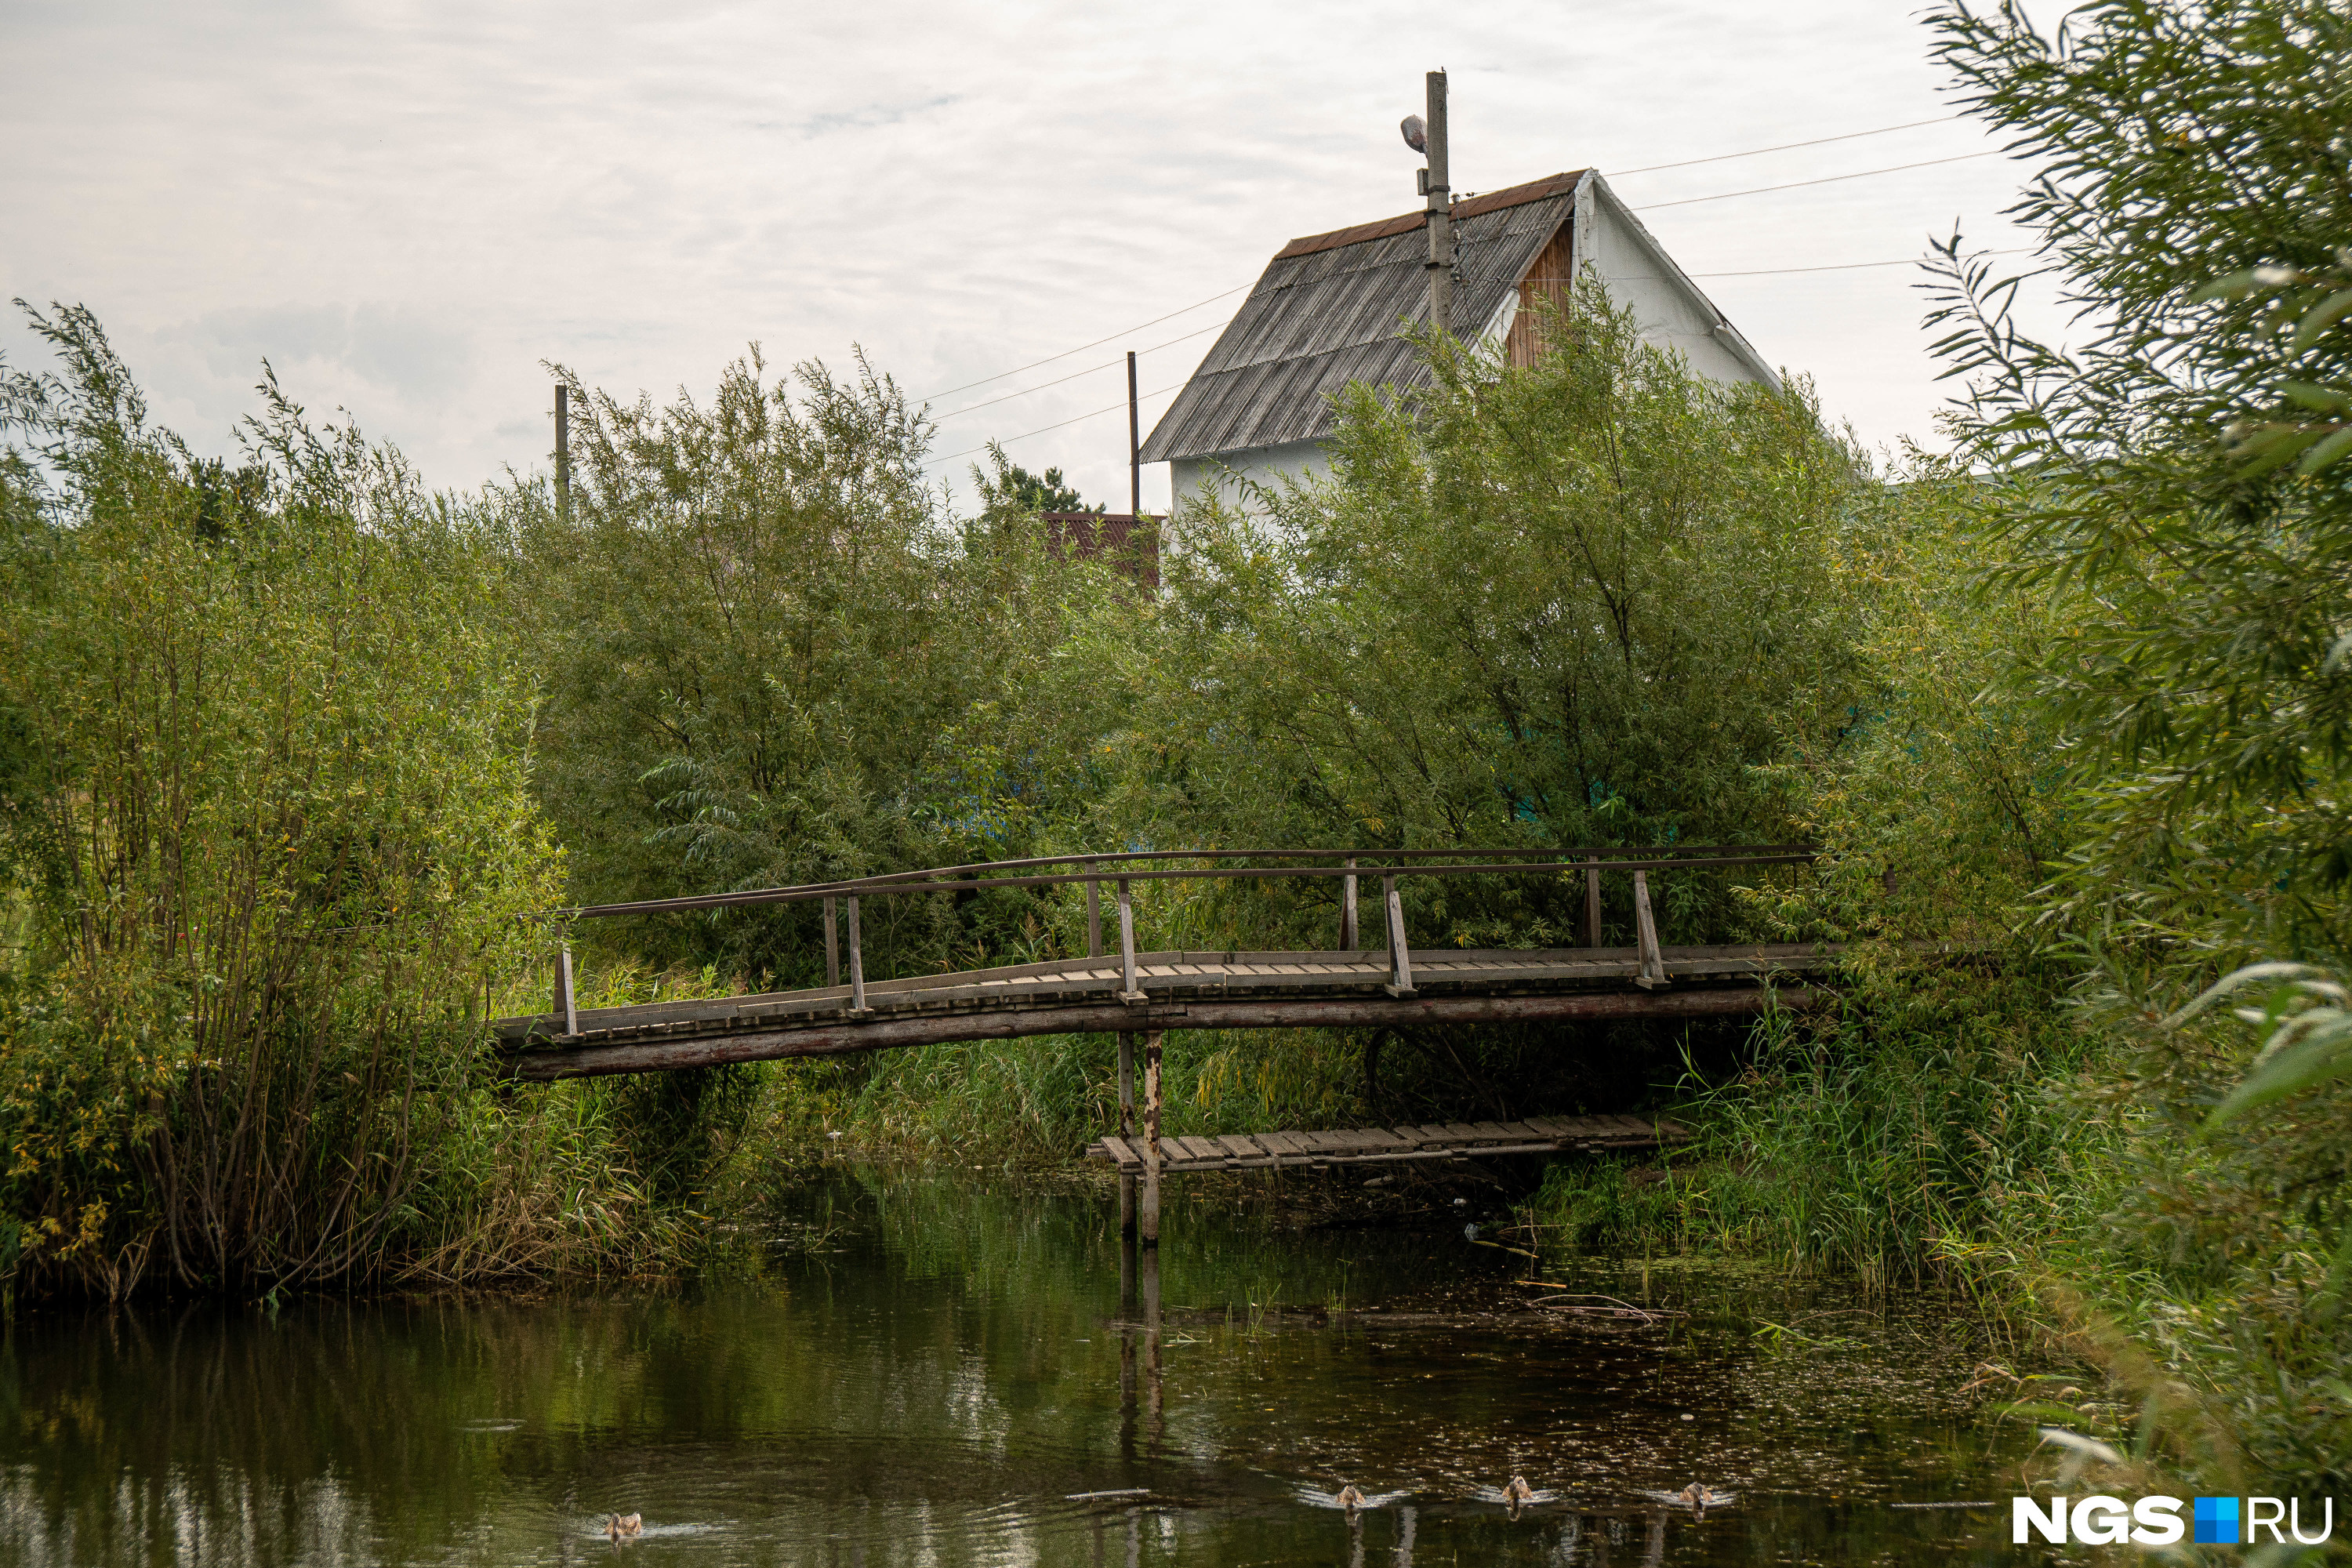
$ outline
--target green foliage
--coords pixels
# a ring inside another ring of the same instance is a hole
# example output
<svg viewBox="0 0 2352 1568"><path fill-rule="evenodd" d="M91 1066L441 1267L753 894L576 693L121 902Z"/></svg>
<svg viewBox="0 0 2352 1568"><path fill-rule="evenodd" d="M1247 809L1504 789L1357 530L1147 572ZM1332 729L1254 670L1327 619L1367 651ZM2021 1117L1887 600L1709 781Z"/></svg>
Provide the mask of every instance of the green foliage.
<svg viewBox="0 0 2352 1568"><path fill-rule="evenodd" d="M981 504L981 521L983 525L1005 523L1047 512L1104 511L1104 506L1087 507L1078 490L1067 484L1059 467L1049 467L1039 476L1009 460L999 443L989 444L990 472L974 466L971 471Z"/></svg>
<svg viewBox="0 0 2352 1568"><path fill-rule="evenodd" d="M2340 656L2352 538L2352 466L2305 471L2287 459L2321 453L2326 421L2284 443L2263 434L2288 410L2352 381L2352 334L2332 305L2352 211L2342 167L2352 20L2326 0L2272 0L2187 9L2114 0L2076 12L2054 44L2007 6L1995 15L1945 14L1937 47L1977 114L2048 164L2014 212L2041 231L2089 338L2073 351L2033 342L2009 317L2010 286L1953 256L1942 310L1948 374L1968 378L1968 407L1955 426L1965 453L1997 477L1990 541L2003 553L2005 586L2094 595L2099 606L2025 664L2032 690L2065 728L2078 825L2063 909L2108 943L2145 935L2189 968L2169 983L2202 983L2214 962L2265 951L2300 959L2346 951L2346 772L2352 760L2352 675Z"/></svg>
<svg viewBox="0 0 2352 1568"><path fill-rule="evenodd" d="M1829 591L1848 607L1854 657L1869 679L1842 743L1830 754L1792 758L1778 770L1799 810L1804 836L1822 847L1822 858L1800 887L1751 892L1751 908L1788 941L1818 937L1869 945L1855 962L1880 970L1904 966L1903 943L1923 941L2009 951L2023 908L2065 837L2065 774L2054 753L2060 731L2043 707L2004 679L2020 658L2032 658L2070 629L2081 603L2065 595L1983 589L1973 580L1980 565L1985 487L1948 462L1913 452L1898 479L1861 497L1827 548Z"/></svg>
<svg viewBox="0 0 2352 1568"><path fill-rule="evenodd" d="M994 1163L1047 1163L1067 1160L1117 1123L1113 1037L1092 1036L915 1048L848 1064L794 1063L780 1071L759 1136L804 1147L816 1146L835 1131L855 1152L954 1158L959 1150L986 1148ZM1181 1136L1252 1127L1339 1126L1363 1112L1354 1090L1359 1055L1351 1044L1326 1031L1175 1032L1166 1037L1164 1134Z"/></svg>
<svg viewBox="0 0 2352 1568"><path fill-rule="evenodd" d="M1002 759L962 744L1010 679L1054 644L1063 621L1055 564L1046 560L1034 520L998 534L967 537L948 520L919 468L930 427L890 383L864 366L847 382L815 364L800 366L801 392L768 381L757 353L730 366L708 406L684 395L667 408L587 396L575 426L575 500L569 519L554 516L539 490L517 486L500 497L522 545L517 595L547 674L537 733L537 789L570 853L572 896L585 901L784 885L1013 853L1030 779L1004 776ZM823 971L816 908L797 904L640 929L616 939L664 963L690 958L797 983ZM872 972L941 963L973 913L940 900L869 900L863 915Z"/></svg>
<svg viewBox="0 0 2352 1568"><path fill-rule="evenodd" d="M1982 474L1989 588L2071 601L2078 608L2019 655L2008 695L2045 713L2063 770L2060 874L2041 900L2043 922L2084 957L2085 1016L2120 1048L2082 1081L2084 1106L2133 1130L2108 1166L2113 1202L2100 1217L2046 1235L2025 1273L2077 1321L2116 1324L2116 1365L2146 1364L2150 1431L2183 1426L2182 1454L2219 1476L2245 1458L2284 1479L2340 1476L2351 1409L2333 1393L2352 1367L2352 1335L2337 1306L2352 1243L2352 1156L2331 984L2300 964L2342 969L2347 951L2346 784L2352 781L2352 674L2343 661L2352 487L2340 417L2352 367L2344 243L2352 233L2352 189L2344 180L2352 17L2326 0L2255 0L2187 8L2112 0L2076 11L2055 39L2037 34L2013 5L1981 16L1950 5L1937 18L1937 50L1975 112L2047 165L2018 206L2081 311L2082 345L2067 350L2032 341L2008 313L2014 287L1947 249L1943 355L1969 390L1953 431ZM2267 953L2294 963L2242 970L2234 984L2302 977L2246 1019L2270 1035L2263 1040L2201 1006L2158 1018L2225 969Z"/></svg>
<svg viewBox="0 0 2352 1568"><path fill-rule="evenodd" d="M0 1271L10 1282L125 1292L142 1278L224 1289L383 1277L464 1225L445 1162L498 1111L475 1079L485 1003L529 954L521 916L554 901L561 863L526 788L532 671L500 626L507 568L501 540L424 492L395 454L345 428L314 429L270 380L245 432L248 463L232 474L150 426L135 384L85 310L30 317L62 362L55 375L10 374L0 413L30 445L11 450L9 530L0 559L0 699L8 767L0 832L18 918L0 998Z"/></svg>
<svg viewBox="0 0 2352 1568"><path fill-rule="evenodd" d="M1448 342L1432 343L1436 384L1394 407L1360 386L1344 399L1329 480L1259 494L1249 510L1202 506L1181 517L1164 597L1114 658L1130 698L1116 736L1125 795L1118 817L1169 839L1408 847L1750 842L1788 837L1794 805L1767 765L1834 749L1860 688L1843 608L1829 591L1822 546L1865 481L1863 464L1822 426L1805 392L1716 386L1641 339L1591 286L1577 293L1553 338L1576 345L1522 368ZM1571 927L1578 889L1565 878L1552 886L1415 886L1415 930L1470 942ZM1724 925L1722 889L1695 875L1666 889L1666 925L1681 938ZM1630 930L1630 909L1611 909L1612 924Z"/></svg>

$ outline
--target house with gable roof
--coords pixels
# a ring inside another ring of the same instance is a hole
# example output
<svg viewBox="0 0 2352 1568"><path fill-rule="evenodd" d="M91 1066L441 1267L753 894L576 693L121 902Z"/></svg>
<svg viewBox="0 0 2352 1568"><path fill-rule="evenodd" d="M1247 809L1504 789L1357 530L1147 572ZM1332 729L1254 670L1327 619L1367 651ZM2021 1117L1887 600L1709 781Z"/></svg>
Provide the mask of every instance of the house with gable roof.
<svg viewBox="0 0 2352 1568"><path fill-rule="evenodd" d="M1141 461L1169 463L1175 502L1220 491L1231 500L1239 481L1265 483L1321 472L1328 466L1324 443L1335 430L1329 398L1353 381L1407 389L1428 383L1428 369L1399 328L1428 320L1426 214L1415 213L1292 241L1276 253L1250 295L1143 445ZM1681 352L1695 371L1715 380L1779 385L1778 376L1592 169L1461 199L1451 207L1456 256L1452 326L1458 335L1502 343L1512 363L1532 363L1538 348L1532 308L1540 297L1559 300L1588 265L1621 308L1632 309L1643 339Z"/></svg>

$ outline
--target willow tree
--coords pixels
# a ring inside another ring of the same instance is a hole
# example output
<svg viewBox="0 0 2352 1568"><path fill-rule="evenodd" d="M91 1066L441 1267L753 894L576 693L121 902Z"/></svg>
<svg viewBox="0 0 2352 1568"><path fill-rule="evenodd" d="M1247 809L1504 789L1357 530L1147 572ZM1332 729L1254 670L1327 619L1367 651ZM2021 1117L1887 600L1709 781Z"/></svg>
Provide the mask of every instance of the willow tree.
<svg viewBox="0 0 2352 1568"><path fill-rule="evenodd" d="M2352 1363L2352 1316L2342 1310L2352 1258L2351 1037L2333 980L2352 959L2352 348L2351 16L2335 0L2100 0L2042 33L2017 5L1943 7L1936 48L1971 112L2042 165L2012 213L2041 237L2039 260L2081 312L2074 346L2036 341L2008 310L2015 285L1948 249L1942 351L1968 399L1954 428L1979 476L1990 588L2074 595L2088 610L2020 661L2012 689L2042 704L2063 740L2066 834L2044 913L2084 958L2084 994L2122 1037L2150 1045L2119 1068L2121 1103L2153 1129L2113 1183L2107 1224L2061 1246L2074 1301L2086 1293L2152 1356L2127 1359L2152 1402L2146 1431L2174 1431L2209 1472L2340 1482L2352 1445L2352 1404L2336 1395ZM2211 1012L2148 1032L2137 1026L2232 963L2263 955L2314 966L2254 971L2248 983L2303 979L2272 997L2268 1047Z"/></svg>
<svg viewBox="0 0 2352 1568"><path fill-rule="evenodd" d="M539 786L569 851L574 895L589 901L785 885L1014 853L1023 776L994 746L991 712L1014 671L1055 645L1062 623L1056 575L1032 515L1001 505L1003 527L961 527L925 476L929 418L864 363L845 380L813 362L775 381L756 353L728 366L708 402L682 394L667 405L591 396L574 427L576 484L569 513L559 515L538 491L510 491L527 563L516 598L546 673ZM795 905L638 928L626 941L663 963L689 957L804 981L824 970L815 908ZM976 939L969 914L934 900L869 900L866 912L869 973L937 962L957 940Z"/></svg>
<svg viewBox="0 0 2352 1568"><path fill-rule="evenodd" d="M1453 342L1432 343L1433 384L1405 398L1358 385L1342 399L1328 480L1258 491L1249 506L1189 514L1153 644L1164 679L1133 737L1159 784L1150 808L1224 837L1408 847L1633 845L1771 840L1790 834L1794 802L1765 765L1835 748L1862 685L1845 611L1828 587L1826 550L1867 469L1823 425L1804 387L1718 386L1638 335L1633 320L1588 282L1547 334L1556 347L1524 368Z"/></svg>
<svg viewBox="0 0 2352 1568"><path fill-rule="evenodd" d="M0 414L12 436L0 563L0 852L15 928L0 999L0 1277L125 1292L143 1278L228 1289L372 1278L442 1239L424 1194L442 1180L461 1124L487 1112L475 1068L486 1001L527 958L527 915L555 899L558 861L525 784L533 674L499 631L506 566L499 542L427 495L395 454L345 429L315 430L270 382L238 468L203 459L150 421L135 384L85 310L31 316L60 369L8 375Z"/></svg>

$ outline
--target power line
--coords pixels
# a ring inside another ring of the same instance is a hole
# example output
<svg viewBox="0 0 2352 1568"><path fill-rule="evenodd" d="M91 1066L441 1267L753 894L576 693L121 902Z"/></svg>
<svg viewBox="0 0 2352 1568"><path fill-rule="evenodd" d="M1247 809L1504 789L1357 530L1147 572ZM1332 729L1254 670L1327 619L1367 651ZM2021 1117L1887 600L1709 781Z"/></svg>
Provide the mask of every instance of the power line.
<svg viewBox="0 0 2352 1568"><path fill-rule="evenodd" d="M1118 360L1105 362L1015 393L1005 395L937 416L938 420L949 419L1009 401L1108 368L1114 368L1126 363L1123 357ZM1149 353L1213 331L1222 331L1231 321L1227 319L1137 352L1140 353Z"/></svg>
<svg viewBox="0 0 2352 1568"><path fill-rule="evenodd" d="M1622 176L1732 160L1772 153L1866 138L1930 125L1948 122L1964 117L1957 114L1866 131L1810 140L1736 153L1617 172ZM1244 285L1239 288L1229 289L1122 331L1013 369L916 399L919 403L926 403L1018 374L1113 341L1129 333L1169 320L1246 289L1252 285ZM1695 201L1723 199L1727 196L1754 194L1750 192L1735 192L1719 196L1690 198ZM1860 175L1832 176L1835 179L1864 177ZM1655 205L1688 205L1685 203L1664 203ZM1786 186L1763 187L1763 189L1790 188ZM1926 164L1912 164L1899 167L1918 167ZM1801 184L1823 182L1797 182ZM1967 156L1990 155L1985 153ZM1871 171L1866 173L1878 173L1894 171ZM941 417L953 417L957 416L950 415ZM1043 384L1052 386L1057 383ZM971 410L959 410L958 414ZM1082 371L1076 374L1089 374ZM1009 395L1016 397L1022 394ZM976 404L975 407L987 405ZM1059 378L1066 381L1071 377ZM1946 162L1958 160L1940 160Z"/></svg>
<svg viewBox="0 0 2352 1568"><path fill-rule="evenodd" d="M1732 278L1752 276L1771 276L1918 265L1919 258L1909 258L1893 260L1808 267L1692 274L1686 275L1694 279ZM1123 399L1118 403L1034 430L1012 437L1001 438L1001 445L1024 439L1029 437L1052 431L1086 419L1121 410L1128 406ZM989 444L984 442L982 446L928 460L926 467L941 464L986 450ZM1064 381L1123 363L1122 360L1118 362L1109 362L1060 379ZM2021 254L2032 247L2008 247L2008 248L1972 253L1986 255ZM1141 395L1145 398L1156 397L1179 389L1185 384L1181 383ZM1214 327L1202 329L1185 337L1197 336L1226 324L1219 323ZM992 401L1001 402L1027 394L1022 393ZM1185 339L1179 338L1155 347L1165 347ZM1035 391L1060 383L1055 382L1027 390ZM989 405L976 405L975 408ZM959 412L971 412L969 408Z"/></svg>
<svg viewBox="0 0 2352 1568"><path fill-rule="evenodd" d="M942 464L983 451L992 444L1002 445L1024 439L1105 414L1124 410L1129 405L1123 398L1117 404L1013 437L1005 437L956 453L928 460L926 466ZM1179 383L1149 394L1140 395L1139 402L1180 390L1184 384Z"/></svg>
<svg viewBox="0 0 2352 1568"><path fill-rule="evenodd" d="M1633 210L1646 211L1810 186L2000 155L2004 149L1990 149L1969 153L1749 189L1647 205ZM1245 283L1125 330L1024 365L918 400L924 402L979 386L1048 364L1251 289ZM1654 172L1864 138L1962 119L1958 114L1866 131L1620 172L1621 175ZM1696 274L1693 278L1784 275L1916 264L1916 258L1900 260ZM951 418L1026 395L1124 363L1124 359L1086 368L1027 389L983 401L940 417ZM1017 441L1127 407L1125 401L1002 440ZM1221 329L1229 322L1218 322L1139 352L1149 353ZM928 461L934 466L987 450L986 444ZM1154 397L1180 389L1181 383L1145 395Z"/></svg>
<svg viewBox="0 0 2352 1568"><path fill-rule="evenodd" d="M1807 267L1687 274L1690 278L1726 278L1821 272L1921 264L1921 258L1912 258L1895 260ZM1970 252L1969 255L2003 255L2022 253L2032 247L2010 247L2001 249Z"/></svg>
<svg viewBox="0 0 2352 1568"><path fill-rule="evenodd" d="M1788 183L1769 186L1665 202L1646 204L1632 210L1647 211L1837 182L1991 156L2005 155L2006 149L1990 149L1969 153L1843 174Z"/></svg>
<svg viewBox="0 0 2352 1568"><path fill-rule="evenodd" d="M1249 289L1255 285L1244 284L1108 335L1020 367L914 400L919 403L925 403L1025 372L1085 351L1166 321Z"/></svg>
<svg viewBox="0 0 2352 1568"><path fill-rule="evenodd" d="M1919 264L1919 258L1910 258L1893 260L1798 268L1759 269L1742 271L1688 274L1693 278L1721 278L1752 276L1782 275L1915 265ZM997 444L1007 444L1056 429L1090 418L1122 410L1128 406L1123 400L1117 404L1013 437L1001 438ZM986 450L989 444L984 442L982 446L928 460L927 466L945 463ZM1970 253L1985 255L2021 254L2032 247L2008 247L2008 248ZM1140 395L1144 398L1152 398L1181 389L1182 382L1150 394ZM1075 373L1073 377L1061 378L1066 380L1118 363L1124 363L1123 360L1094 367L1086 372ZM1201 329L1202 333L1215 329ZM1186 336L1198 336L1200 331ZM1183 340L1170 340L1171 343ZM1024 394L1009 395L1017 397ZM1164 347L1170 344L1156 345Z"/></svg>
<svg viewBox="0 0 2352 1568"><path fill-rule="evenodd" d="M1949 122L1964 117L1955 114L1858 132L1821 138L1738 153L1614 172L1620 176L1691 166L1874 136L1914 128Z"/></svg>

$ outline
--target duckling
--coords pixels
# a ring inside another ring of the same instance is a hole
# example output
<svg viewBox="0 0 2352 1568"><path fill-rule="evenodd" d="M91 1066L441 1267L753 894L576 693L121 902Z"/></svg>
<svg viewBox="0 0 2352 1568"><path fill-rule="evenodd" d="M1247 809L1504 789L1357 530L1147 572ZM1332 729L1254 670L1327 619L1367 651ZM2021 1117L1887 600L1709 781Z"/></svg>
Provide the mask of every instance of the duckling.
<svg viewBox="0 0 2352 1568"><path fill-rule="evenodd" d="M607 1536L616 1542L625 1537L634 1537L642 1534L642 1519L640 1513L633 1512L626 1515L614 1515L609 1520L606 1528Z"/></svg>
<svg viewBox="0 0 2352 1568"><path fill-rule="evenodd" d="M1334 1499L1335 1502L1350 1513L1356 1512L1365 1506L1366 1497L1351 1483L1344 1486Z"/></svg>
<svg viewBox="0 0 2352 1568"><path fill-rule="evenodd" d="M1537 1500L1535 1491L1521 1475L1514 1474L1504 1489L1504 1500L1508 1506L1515 1510Z"/></svg>
<svg viewBox="0 0 2352 1568"><path fill-rule="evenodd" d="M1705 1484L1695 1481L1686 1486L1677 1496L1684 1501L1691 1505L1694 1510L1698 1510L1722 1500L1722 1495Z"/></svg>

